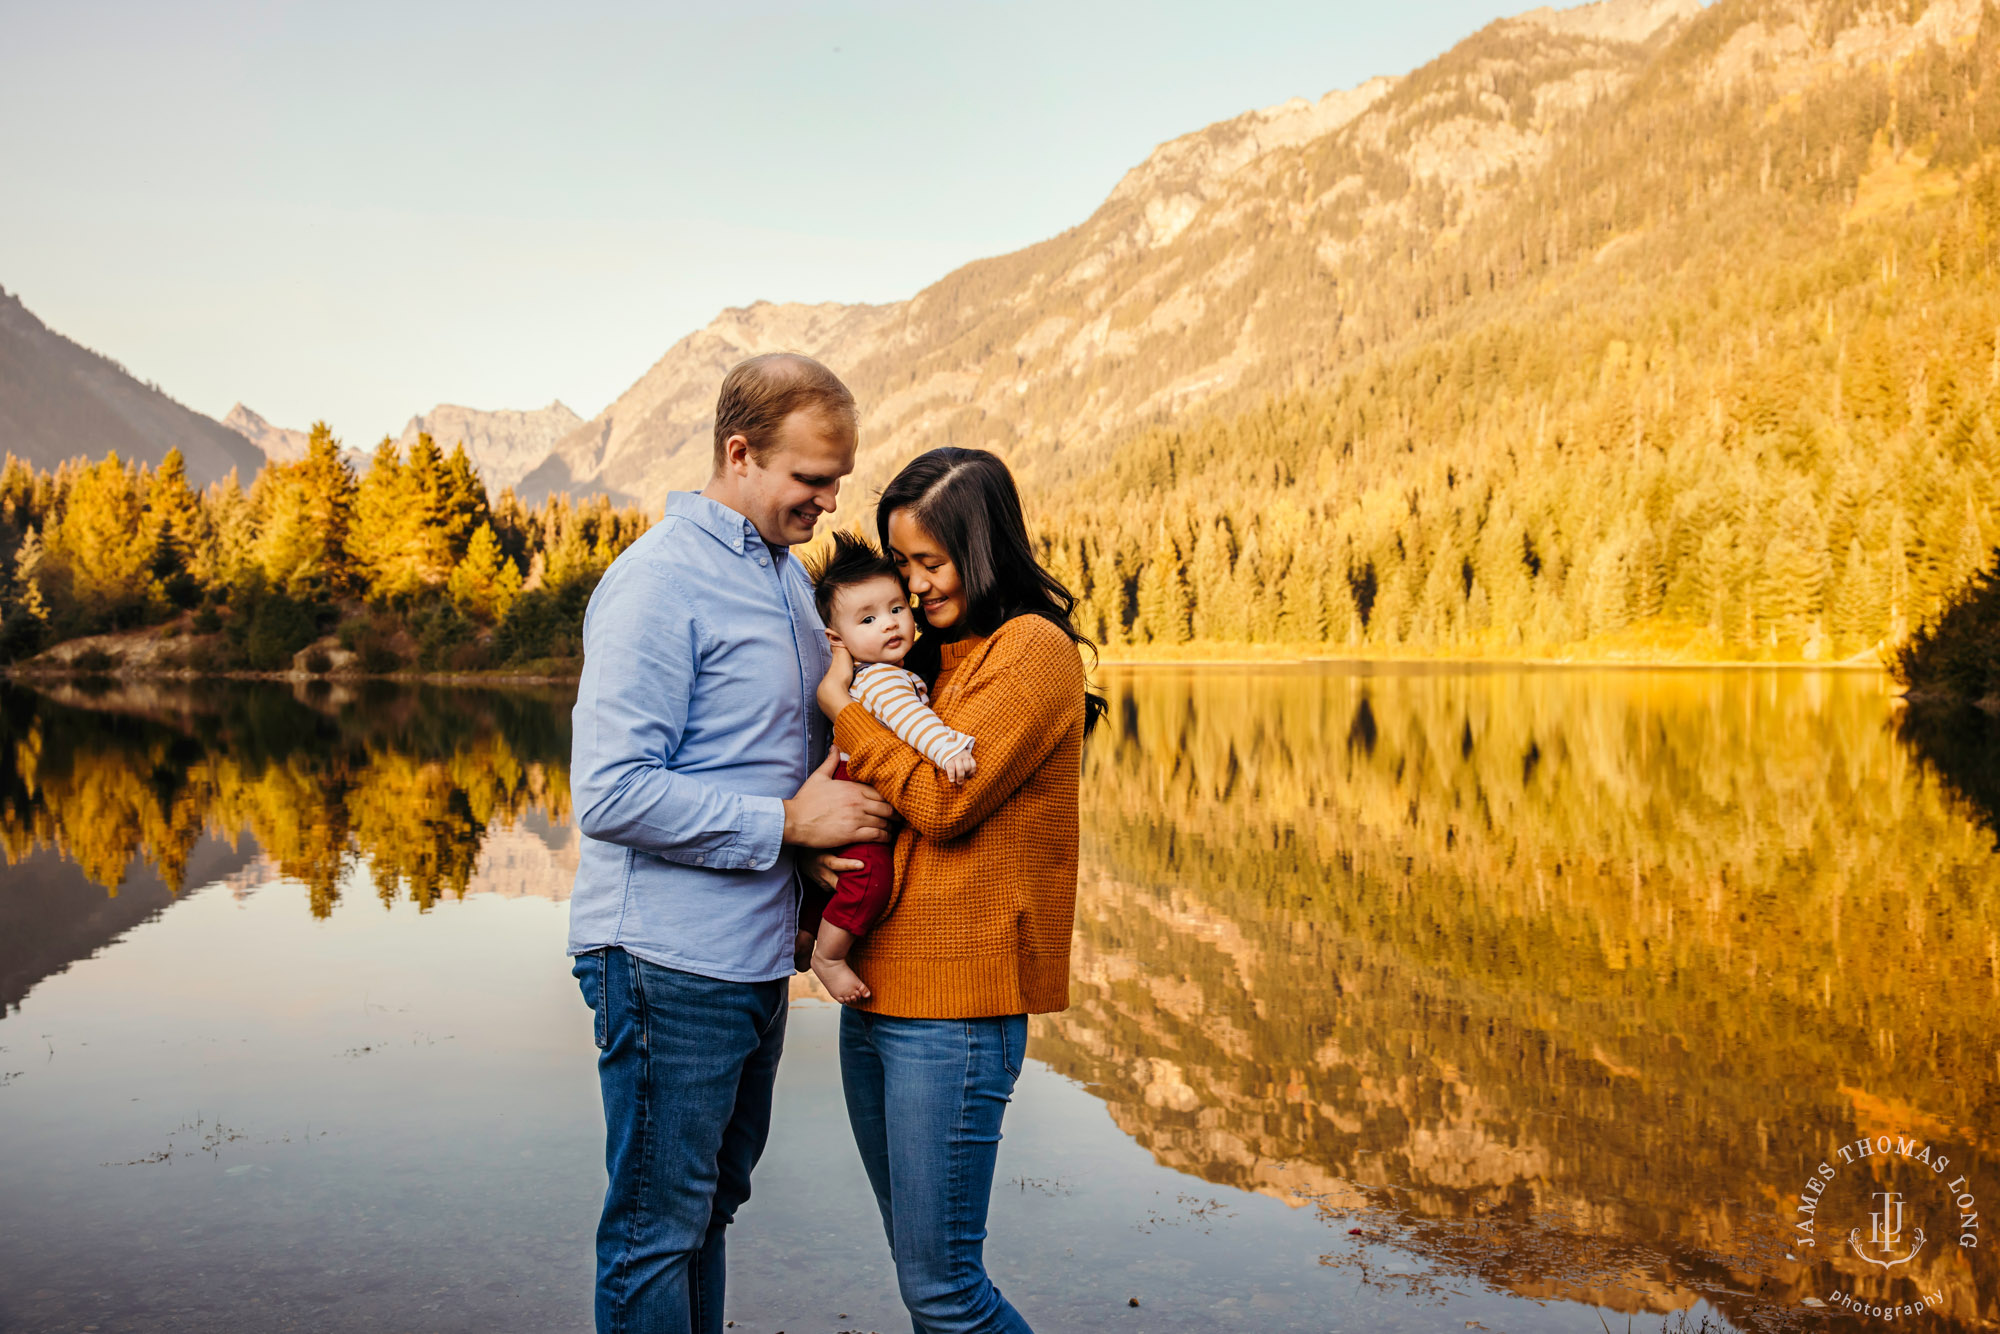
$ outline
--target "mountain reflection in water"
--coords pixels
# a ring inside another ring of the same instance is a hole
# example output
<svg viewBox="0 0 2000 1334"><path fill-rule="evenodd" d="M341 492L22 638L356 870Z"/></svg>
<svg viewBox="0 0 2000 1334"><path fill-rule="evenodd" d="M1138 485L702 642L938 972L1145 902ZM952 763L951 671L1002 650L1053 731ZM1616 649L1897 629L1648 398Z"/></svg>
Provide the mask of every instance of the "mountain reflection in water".
<svg viewBox="0 0 2000 1334"><path fill-rule="evenodd" d="M1624 1310L1681 1306L1692 1288L1740 1318L1839 1289L1885 1302L1939 1290L1958 1321L1993 1320L1998 1296L1991 1252L1939 1244L1893 1278L1823 1244L1821 1268L1782 1263L1798 1189L1813 1165L1859 1135L1901 1130L1949 1146L1973 1181L1999 1182L2000 1073L1992 1020L2000 994L2000 897L1990 838L1896 739L1882 683L1868 676L1716 673L1140 671L1111 680L1113 733L1088 753L1085 852L1072 1009L1040 1023L1038 1055L1107 1099L1117 1122L1162 1161L1209 1180L1348 1210L1449 1265L1531 1295L1573 1295Z"/></svg>
<svg viewBox="0 0 2000 1334"><path fill-rule="evenodd" d="M1882 682L1862 675L1211 668L1107 670L1112 713L1086 756L1083 862L1071 1010L1036 1021L1034 1054L1101 1097L1118 1125L1161 1163L1204 1180L1277 1196L1426 1257L1438 1282L1472 1282L1636 1312L1681 1308L1697 1295L1753 1326L1837 1289L1885 1302L1940 1291L1952 1323L1975 1326L2000 1312L1991 1250L1963 1252L1947 1238L1893 1273L1823 1250L1817 1267L1783 1260L1797 1189L1815 1164L1858 1135L1900 1131L1945 1145L1973 1181L2000 1192L2000 1061L1990 1020L2000 1000L2000 883L1977 778L1940 781L1897 730ZM567 795L568 692L225 685L0 690L0 824L12 893L0 897L0 1006L190 888L259 865L304 887L303 909L324 917L360 866L383 901L431 902L491 888L563 897L575 856ZM26 892L28 870L102 888ZM1433 1281L1359 1270L1369 1285Z"/></svg>

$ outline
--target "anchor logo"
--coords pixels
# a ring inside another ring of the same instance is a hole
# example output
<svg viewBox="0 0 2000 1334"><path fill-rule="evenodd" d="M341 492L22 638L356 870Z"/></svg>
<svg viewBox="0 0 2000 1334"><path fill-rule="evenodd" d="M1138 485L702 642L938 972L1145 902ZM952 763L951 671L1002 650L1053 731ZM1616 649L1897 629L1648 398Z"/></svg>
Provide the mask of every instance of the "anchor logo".
<svg viewBox="0 0 2000 1334"><path fill-rule="evenodd" d="M1880 1207L1869 1214L1871 1225L1868 1242L1887 1257L1901 1241L1905 1214L1905 1197L1897 1191L1878 1191L1872 1197ZM1886 1269L1908 1263L1922 1248L1926 1239L1922 1228L1913 1228L1914 1242L1908 1253L1896 1258L1878 1258L1867 1253L1860 1237L1860 1228L1850 1229L1850 1245L1857 1256L1866 1262Z"/></svg>

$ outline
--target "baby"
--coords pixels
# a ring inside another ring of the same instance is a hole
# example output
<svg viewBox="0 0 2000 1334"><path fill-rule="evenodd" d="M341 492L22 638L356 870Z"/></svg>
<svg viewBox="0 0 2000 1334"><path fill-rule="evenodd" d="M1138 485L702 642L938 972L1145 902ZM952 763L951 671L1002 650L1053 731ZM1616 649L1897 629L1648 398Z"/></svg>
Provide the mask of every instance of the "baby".
<svg viewBox="0 0 2000 1334"><path fill-rule="evenodd" d="M914 622L910 603L892 564L863 539L848 533L835 533L832 552L812 569L816 603L831 643L845 648L857 665L849 696L905 743L922 753L953 782L962 783L975 772L974 737L950 729L929 706L928 690L920 678L900 665L914 642ZM842 874L824 910L811 949L811 968L833 998L844 1004L873 994L845 960L854 941L865 934L886 906L893 886L893 856L890 844L868 842L843 849L840 855L865 862L863 869ZM844 756L834 777L848 778Z"/></svg>

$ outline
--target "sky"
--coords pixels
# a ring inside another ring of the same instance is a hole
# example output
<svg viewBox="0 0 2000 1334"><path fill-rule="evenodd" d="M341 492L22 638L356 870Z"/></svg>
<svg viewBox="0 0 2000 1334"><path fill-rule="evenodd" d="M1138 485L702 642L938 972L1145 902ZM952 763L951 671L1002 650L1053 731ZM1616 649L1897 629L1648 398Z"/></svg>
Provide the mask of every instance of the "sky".
<svg viewBox="0 0 2000 1334"><path fill-rule="evenodd" d="M1412 69L1526 0L1209 0L931 0L927 3L674 2L230 3L0 0L0 284L49 325L216 418L240 400L281 427L327 420L349 445L365 448L437 403L532 409L558 399L592 417L680 338L729 308L758 300L876 302L904 299L969 260L1018 249L1081 222L1156 144L1244 111Z"/></svg>

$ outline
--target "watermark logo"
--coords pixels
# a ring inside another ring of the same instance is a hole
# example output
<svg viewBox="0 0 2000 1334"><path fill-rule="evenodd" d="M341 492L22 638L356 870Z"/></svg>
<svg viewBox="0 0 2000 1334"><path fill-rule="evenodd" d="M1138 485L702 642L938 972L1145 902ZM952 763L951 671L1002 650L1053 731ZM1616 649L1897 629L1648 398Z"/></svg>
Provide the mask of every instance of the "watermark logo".
<svg viewBox="0 0 2000 1334"><path fill-rule="evenodd" d="M1863 1137L1840 1147L1810 1173L1797 1194L1790 1243L1800 1260L1844 1261L1856 1279L1870 1270L1852 1270L1850 1256L1871 1268L1918 1285L1935 1281L1935 1269L1925 1278L1911 1265L1934 1235L1965 1252L1977 1251L1981 1232L1977 1196L1967 1175L1952 1172L1950 1157L1932 1145L1898 1133ZM1924 1291L1910 1298L1869 1297L1849 1290L1851 1283L1823 1298L1804 1298L1807 1307L1841 1309L1853 1314L1892 1320L1936 1310L1942 1291Z"/></svg>
<svg viewBox="0 0 2000 1334"><path fill-rule="evenodd" d="M1878 1191L1872 1195L1879 1207L1870 1213L1870 1229L1867 1247L1862 1243L1859 1226L1850 1230L1849 1242L1855 1254L1868 1263L1888 1269L1908 1263L1921 1250L1926 1238L1921 1227L1914 1229L1914 1243L1906 1253L1896 1256L1891 1254L1902 1242L1906 1200L1899 1191ZM1882 1255L1870 1255L1869 1247L1878 1249Z"/></svg>

